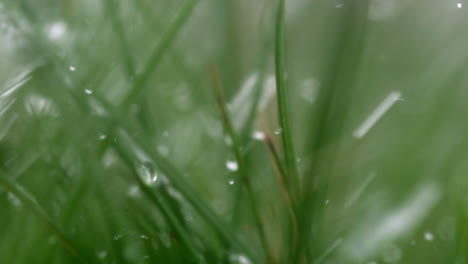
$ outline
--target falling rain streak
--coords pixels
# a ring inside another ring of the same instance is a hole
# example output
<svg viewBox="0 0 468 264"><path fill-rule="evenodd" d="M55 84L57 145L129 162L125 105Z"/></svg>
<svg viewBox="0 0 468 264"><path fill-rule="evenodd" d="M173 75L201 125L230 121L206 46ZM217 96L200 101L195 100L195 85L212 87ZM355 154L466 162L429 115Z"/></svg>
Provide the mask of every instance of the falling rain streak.
<svg viewBox="0 0 468 264"><path fill-rule="evenodd" d="M369 116L354 132L353 135L356 138L361 138L367 134L367 133L386 112L392 107L395 102L399 100L401 96L401 92L394 91L389 94L382 102Z"/></svg>

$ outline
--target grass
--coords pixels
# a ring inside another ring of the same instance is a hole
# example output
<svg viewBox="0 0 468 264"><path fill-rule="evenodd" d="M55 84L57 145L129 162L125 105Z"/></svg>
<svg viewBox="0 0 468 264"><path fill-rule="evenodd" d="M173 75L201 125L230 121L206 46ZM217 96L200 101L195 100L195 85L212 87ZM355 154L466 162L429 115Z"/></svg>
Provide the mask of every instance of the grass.
<svg viewBox="0 0 468 264"><path fill-rule="evenodd" d="M467 223L466 111L466 36L460 33L468 23L465 8L457 3L384 1L234 1L196 0L160 1L140 0L60 1L0 0L0 54L6 63L0 64L0 234L0 263L229 263L233 264L328 263L467 263L468 238Z"/></svg>

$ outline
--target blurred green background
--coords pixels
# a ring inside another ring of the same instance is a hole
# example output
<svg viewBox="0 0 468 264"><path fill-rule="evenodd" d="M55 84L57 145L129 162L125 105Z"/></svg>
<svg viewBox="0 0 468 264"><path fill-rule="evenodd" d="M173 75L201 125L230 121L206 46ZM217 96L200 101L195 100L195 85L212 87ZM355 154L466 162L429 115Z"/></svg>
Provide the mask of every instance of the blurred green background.
<svg viewBox="0 0 468 264"><path fill-rule="evenodd" d="M278 0L0 0L0 263L12 264L31 263L327 263L441 263L466 264L468 260L468 34L468 2L447 0L285 0L285 59L286 97L300 187L288 203L280 172L288 155L282 150L283 130L278 121L275 75L275 58ZM223 89L227 112L238 137L233 142L216 101L216 89ZM210 67L218 70L221 88L212 83ZM276 162L262 138L271 141L279 156ZM235 152L237 146L242 156L241 164Z"/></svg>

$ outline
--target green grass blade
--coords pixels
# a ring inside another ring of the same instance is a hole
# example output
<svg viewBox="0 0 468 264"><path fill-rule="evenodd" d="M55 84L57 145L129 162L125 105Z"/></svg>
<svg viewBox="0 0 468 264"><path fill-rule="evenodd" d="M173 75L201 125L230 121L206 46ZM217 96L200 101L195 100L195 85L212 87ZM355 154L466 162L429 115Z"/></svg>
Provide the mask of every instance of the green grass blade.
<svg viewBox="0 0 468 264"><path fill-rule="evenodd" d="M23 188L13 181L9 179L1 171L0 176L0 186L6 191L11 193L21 201L37 218L50 232L71 255L76 257L84 261L85 259L82 254L78 251L76 246L72 242L72 241L65 236L64 232L62 232L47 214L44 209L40 206L32 196L26 192Z"/></svg>
<svg viewBox="0 0 468 264"><path fill-rule="evenodd" d="M285 0L279 0L276 19L275 52L275 62L276 84L279 122L281 127L281 133L284 155L286 165L287 173L286 183L290 193L299 194L299 180L296 162L294 147L292 139L292 134L290 126L290 119L288 115L287 95L285 77L285 41L284 37L285 17Z"/></svg>
<svg viewBox="0 0 468 264"><path fill-rule="evenodd" d="M142 72L137 75L133 83L132 88L122 101L122 106L127 107L140 95L144 88L151 75L159 64L163 57L167 52L171 45L174 41L177 35L188 20L199 0L186 0L182 6L178 11L171 25L168 30L164 33L159 42L150 56L149 60L144 66Z"/></svg>
<svg viewBox="0 0 468 264"><path fill-rule="evenodd" d="M266 236L261 218L259 214L259 209L256 200L254 196L254 192L251 185L251 181L248 175L244 160L241 153L241 148L237 134L232 123L225 103L220 81L219 74L213 65L211 69L212 80L216 96L216 100L221 112L227 132L232 141L232 150L238 165L238 169L241 180L247 192L248 198L252 212L254 217L257 230L264 252L265 256L269 259L270 255Z"/></svg>
<svg viewBox="0 0 468 264"><path fill-rule="evenodd" d="M113 146L115 146L117 151L124 161L133 171L132 175L138 186L142 191L145 196L159 209L167 220L168 224L172 226L175 231L180 237L183 243L191 253L194 259L196 259L197 263L204 263L193 243L190 238L190 236L170 208L147 184L145 184L138 174L132 156L128 154L132 151L124 148L123 144L117 144Z"/></svg>
<svg viewBox="0 0 468 264"><path fill-rule="evenodd" d="M107 10L112 24L113 30L115 33L122 57L123 65L125 69L127 76L129 79L134 76L135 70L132 53L131 53L127 38L126 37L121 20L117 12L117 1L113 0L104 0L105 4Z"/></svg>

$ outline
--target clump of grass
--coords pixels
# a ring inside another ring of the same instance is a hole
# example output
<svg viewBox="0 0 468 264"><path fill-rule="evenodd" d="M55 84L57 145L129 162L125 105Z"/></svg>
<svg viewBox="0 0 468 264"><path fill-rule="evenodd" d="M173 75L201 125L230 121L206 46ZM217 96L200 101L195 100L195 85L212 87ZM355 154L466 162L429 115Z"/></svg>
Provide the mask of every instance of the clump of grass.
<svg viewBox="0 0 468 264"><path fill-rule="evenodd" d="M0 263L309 263L463 263L467 262L466 191L465 101L468 96L463 75L465 37L457 33L467 22L459 5L449 7L434 0L428 8L392 1L352 1L332 3L328 1L176 1L122 0L82 1L20 1L0 2L0 52L8 63L0 65L0 184L1 224ZM447 50L440 39L453 40ZM442 15L448 20L441 26L438 21ZM431 35L421 33L430 29Z"/></svg>

